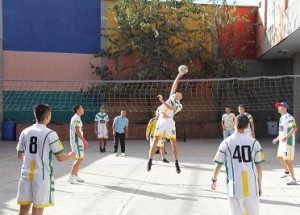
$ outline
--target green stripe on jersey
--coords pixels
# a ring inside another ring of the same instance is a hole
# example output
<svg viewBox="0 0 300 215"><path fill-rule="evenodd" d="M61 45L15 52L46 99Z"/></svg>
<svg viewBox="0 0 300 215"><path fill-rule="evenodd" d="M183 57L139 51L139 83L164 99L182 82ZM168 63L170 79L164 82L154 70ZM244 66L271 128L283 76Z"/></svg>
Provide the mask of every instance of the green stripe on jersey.
<svg viewBox="0 0 300 215"><path fill-rule="evenodd" d="M43 180L45 179L44 166L43 157L44 153L44 149L46 141L47 138L49 134L53 132L54 131L51 131L47 133L45 137L43 142L42 155L41 156L42 166Z"/></svg>

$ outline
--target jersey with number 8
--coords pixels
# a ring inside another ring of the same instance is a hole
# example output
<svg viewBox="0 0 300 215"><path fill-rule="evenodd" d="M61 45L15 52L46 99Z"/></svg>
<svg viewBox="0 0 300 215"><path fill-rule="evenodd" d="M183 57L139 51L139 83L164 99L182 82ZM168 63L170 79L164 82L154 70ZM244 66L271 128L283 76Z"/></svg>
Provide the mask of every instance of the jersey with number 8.
<svg viewBox="0 0 300 215"><path fill-rule="evenodd" d="M35 124L25 129L22 133L21 133L17 147L18 153L24 153L24 158L23 165L21 173L22 177L28 178L32 181L36 178L42 179L42 181L46 177L52 176L52 155L61 153L63 150L63 146L56 133L44 125L40 124Z"/></svg>
<svg viewBox="0 0 300 215"><path fill-rule="evenodd" d="M234 134L225 139L220 145L215 157L214 160L215 163L221 164L225 163L227 176L227 189L229 197L254 197L259 195L259 192L257 178L257 173L255 165L264 161L264 154L260 145L259 142L247 134L245 133L234 133Z"/></svg>

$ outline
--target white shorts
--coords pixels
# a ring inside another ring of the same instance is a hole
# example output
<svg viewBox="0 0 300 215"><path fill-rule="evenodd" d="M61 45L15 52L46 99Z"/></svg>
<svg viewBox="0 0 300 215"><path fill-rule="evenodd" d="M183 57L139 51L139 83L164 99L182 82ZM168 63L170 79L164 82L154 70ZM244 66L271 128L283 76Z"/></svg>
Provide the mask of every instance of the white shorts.
<svg viewBox="0 0 300 215"><path fill-rule="evenodd" d="M76 143L71 143L71 147L72 151L74 151L76 154L76 160L80 160L84 158L84 147L82 142L81 139L78 143L74 142Z"/></svg>
<svg viewBox="0 0 300 215"><path fill-rule="evenodd" d="M229 197L229 204L231 212L232 215L245 215L243 214L252 215L259 215L259 197L257 196L255 197L249 197L243 198Z"/></svg>
<svg viewBox="0 0 300 215"><path fill-rule="evenodd" d="M282 157L286 160L294 160L294 158L295 146L293 145L289 145L285 142L283 143L279 143L278 147L277 156L278 157Z"/></svg>
<svg viewBox="0 0 300 215"><path fill-rule="evenodd" d="M157 143L157 147L163 148L164 146L165 148L165 143L166 141L164 137L163 139L159 140L158 145ZM152 147L154 142L154 137L152 136L150 136L150 147Z"/></svg>
<svg viewBox="0 0 300 215"><path fill-rule="evenodd" d="M19 181L18 191L17 198L17 204L23 205L27 205L33 203L33 207L38 208L42 208L52 206L54 205L54 180L49 178L45 178L45 180L40 179L36 179L32 182L28 179L30 178L25 178L21 177Z"/></svg>
<svg viewBox="0 0 300 215"><path fill-rule="evenodd" d="M108 134L106 124L101 124L101 127L97 129L97 135L98 139L108 139Z"/></svg>
<svg viewBox="0 0 300 215"><path fill-rule="evenodd" d="M156 129L154 135L154 137L158 136L163 137L170 139L176 139L176 132L175 121L171 118L164 118L160 117L157 122Z"/></svg>

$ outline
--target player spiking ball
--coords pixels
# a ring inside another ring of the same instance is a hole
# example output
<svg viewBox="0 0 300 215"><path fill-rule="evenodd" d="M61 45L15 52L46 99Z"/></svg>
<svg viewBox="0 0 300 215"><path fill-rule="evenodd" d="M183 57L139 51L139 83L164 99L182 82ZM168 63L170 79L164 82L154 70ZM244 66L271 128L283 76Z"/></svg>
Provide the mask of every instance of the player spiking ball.
<svg viewBox="0 0 300 215"><path fill-rule="evenodd" d="M181 92L176 92L179 80L182 76L188 72L188 66L183 65L178 68L179 73L173 83L169 98L166 102L161 94L157 96L159 100L162 104L158 108L159 116L155 130L154 137L154 141L149 151L149 159L147 167L147 171L151 171L152 164L152 160L154 156L154 154L157 149L157 145L159 141L163 135L171 141L173 155L175 162L176 171L179 175L181 171L179 166L178 155L179 154L178 149L176 138L176 131L174 118L175 114L182 110L182 104L179 102L182 100L183 96Z"/></svg>

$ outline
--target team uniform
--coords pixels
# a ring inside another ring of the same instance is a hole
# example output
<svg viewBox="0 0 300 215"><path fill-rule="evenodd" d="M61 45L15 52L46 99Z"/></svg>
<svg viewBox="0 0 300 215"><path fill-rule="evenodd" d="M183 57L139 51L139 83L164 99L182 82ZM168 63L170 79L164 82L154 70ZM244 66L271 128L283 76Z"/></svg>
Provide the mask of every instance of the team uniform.
<svg viewBox="0 0 300 215"><path fill-rule="evenodd" d="M21 176L19 182L17 198L17 203L21 205L27 205L33 203L33 207L38 208L42 208L54 205L54 184L52 160L52 156L62 153L63 149L63 146L56 133L42 124L34 124L21 132L16 152L24 154L23 164L21 172Z"/></svg>
<svg viewBox="0 0 300 215"><path fill-rule="evenodd" d="M79 117L76 113L71 119L70 126L70 143L72 151L74 151L76 154L76 159L83 159L84 157L84 146L82 140L80 139L79 138L76 133L76 128L79 128L79 130L83 136L83 125L80 116Z"/></svg>
<svg viewBox="0 0 300 215"><path fill-rule="evenodd" d="M108 139L107 123L109 122L109 118L107 114L105 113L102 114L100 111L97 115L96 113L95 120L96 123L97 121L97 135L98 139Z"/></svg>
<svg viewBox="0 0 300 215"><path fill-rule="evenodd" d="M247 127L246 132L247 133L251 135L252 134L251 123L255 122L254 121L252 115L248 113L244 112L244 115L248 117L247 118L249 119L248 129Z"/></svg>
<svg viewBox="0 0 300 215"><path fill-rule="evenodd" d="M152 146L154 142L154 136L155 130L157 123L158 119L155 117L151 119L150 120L147 126L146 132L146 136L148 136L150 140L150 146ZM165 138L163 136L162 140L159 141L157 145L159 147L164 147L165 142Z"/></svg>
<svg viewBox="0 0 300 215"><path fill-rule="evenodd" d="M228 114L226 113L222 115L222 120L224 124L225 129L223 131L223 135L224 139L229 136L233 134L234 132L234 124L235 114L232 113Z"/></svg>
<svg viewBox="0 0 300 215"><path fill-rule="evenodd" d="M278 157L282 157L286 160L294 160L295 144L295 134L294 134L288 138L286 142L283 142L282 139L284 137L295 127L296 127L296 124L293 116L292 116L288 113L284 114L286 115L282 115L279 121L279 142L277 155Z"/></svg>
<svg viewBox="0 0 300 215"><path fill-rule="evenodd" d="M169 109L163 104L158 107L159 114L160 116L157 122L156 128L155 130L154 137L158 136L161 137L165 136L163 137L170 139L176 139L176 133L175 122L173 118L175 114L182 110L182 105L179 100L178 101L175 97L175 93L171 93L169 98L166 102L172 106L174 107L175 105L176 109L177 110L171 110ZM169 117L160 117L164 114Z"/></svg>
<svg viewBox="0 0 300 215"><path fill-rule="evenodd" d="M263 151L258 141L253 138L245 133L234 133L234 134L225 139L220 145L213 162L220 164L225 163L226 168L227 182L227 189L229 200L231 210L233 215L240 214L238 215L246 214L245 211L249 215L255 215L259 214L259 192L257 171L254 164L259 164L265 160Z"/></svg>

